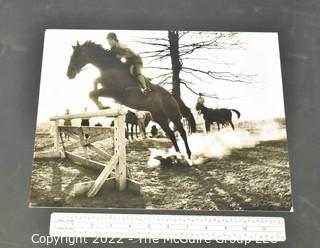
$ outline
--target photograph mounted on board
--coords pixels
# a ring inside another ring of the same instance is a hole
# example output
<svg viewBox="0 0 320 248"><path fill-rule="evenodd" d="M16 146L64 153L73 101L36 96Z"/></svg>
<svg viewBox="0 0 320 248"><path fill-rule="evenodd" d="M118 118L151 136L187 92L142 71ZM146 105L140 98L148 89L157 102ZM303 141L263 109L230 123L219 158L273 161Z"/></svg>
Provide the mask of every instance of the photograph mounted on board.
<svg viewBox="0 0 320 248"><path fill-rule="evenodd" d="M52 30L45 30L41 77L29 207L117 208L178 210L247 210L292 211L291 185L278 37L278 33L178 31L92 30Z"/></svg>

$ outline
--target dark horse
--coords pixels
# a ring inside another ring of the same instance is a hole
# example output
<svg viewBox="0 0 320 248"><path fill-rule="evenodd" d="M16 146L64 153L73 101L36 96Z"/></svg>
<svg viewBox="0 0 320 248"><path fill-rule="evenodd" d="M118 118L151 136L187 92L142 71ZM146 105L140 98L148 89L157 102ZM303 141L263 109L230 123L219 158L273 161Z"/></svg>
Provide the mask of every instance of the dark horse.
<svg viewBox="0 0 320 248"><path fill-rule="evenodd" d="M126 138L128 139L130 134L132 141L133 139L133 131L135 127L136 138L138 138L138 135L137 128L139 125L139 121L140 121L135 113L129 110L128 110L125 117L126 129ZM146 135L146 131L145 129L148 125L152 119L152 117L150 113L146 112L145 115L143 126L144 127L143 129L145 130L140 130L144 135L145 137ZM114 121L112 121L110 125L110 127L114 127ZM130 132L129 131L129 125L131 125Z"/></svg>
<svg viewBox="0 0 320 248"><path fill-rule="evenodd" d="M147 111L151 112L154 121L158 123L171 140L177 152L180 152L174 133L169 126L169 121L173 122L181 136L184 142L189 159L192 155L189 147L185 130L181 121L181 114L179 106L177 102L169 92L160 86L147 82L151 91L146 97L140 90L138 80L130 74L129 63L123 63L118 59L114 55L111 51L103 48L102 46L90 41L88 41L81 45L77 42L76 46L73 46L73 53L71 56L67 74L69 79L75 78L85 65L92 64L100 70L100 77L95 80L94 86L94 90L89 93L89 97L93 100L99 109L106 109L99 100L99 97L106 97L111 98L124 105L134 109ZM101 88L97 88L98 84L100 84Z"/></svg>
<svg viewBox="0 0 320 248"><path fill-rule="evenodd" d="M131 125L130 134L132 141L133 139L133 130L135 126L135 129L136 136L138 139L138 135L137 128L139 125L139 121L140 121L135 113L129 110L126 115L125 119L128 135L129 137L129 124ZM143 126L143 128L144 130L140 130L140 131L146 138L146 131L145 129L148 125L152 119L151 116L151 114L147 112L145 115ZM140 129L141 129L141 125L140 124Z"/></svg>
<svg viewBox="0 0 320 248"><path fill-rule="evenodd" d="M225 124L229 123L231 126L234 131L234 125L232 122L232 114L231 110L237 114L238 120L240 117L240 112L234 109L228 109L224 108L220 109L214 109L205 107L203 104L199 103L196 106L196 110L201 112L205 121L206 131L209 132L210 130L210 125L215 122L216 122L218 126L218 130L220 130L219 124L225 125Z"/></svg>

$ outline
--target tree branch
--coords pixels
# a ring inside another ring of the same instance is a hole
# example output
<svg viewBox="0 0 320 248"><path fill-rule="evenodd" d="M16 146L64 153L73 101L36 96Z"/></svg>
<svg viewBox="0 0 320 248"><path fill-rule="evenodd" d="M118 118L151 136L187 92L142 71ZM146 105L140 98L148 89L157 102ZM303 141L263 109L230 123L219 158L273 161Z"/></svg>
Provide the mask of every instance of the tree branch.
<svg viewBox="0 0 320 248"><path fill-rule="evenodd" d="M191 71L196 72L201 74L206 75L214 79L227 81L234 82L239 82L248 84L252 84L255 83L251 77L254 75L248 76L243 75L239 74L235 74L230 72L214 72L209 70L207 71L202 70L194 68L186 67L182 67L182 70L186 72L187 73Z"/></svg>

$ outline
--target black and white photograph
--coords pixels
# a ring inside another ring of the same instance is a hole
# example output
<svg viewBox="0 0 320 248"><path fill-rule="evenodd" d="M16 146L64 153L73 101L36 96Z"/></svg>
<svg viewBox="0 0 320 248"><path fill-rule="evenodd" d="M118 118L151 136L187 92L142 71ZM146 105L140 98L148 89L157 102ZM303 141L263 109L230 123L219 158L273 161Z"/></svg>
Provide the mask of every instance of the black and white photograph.
<svg viewBox="0 0 320 248"><path fill-rule="evenodd" d="M108 208L215 211L230 210L293 211L290 173L278 34L274 32L253 32L121 30L89 30L47 29L44 34L43 54L30 191L30 207L97 208Z"/></svg>

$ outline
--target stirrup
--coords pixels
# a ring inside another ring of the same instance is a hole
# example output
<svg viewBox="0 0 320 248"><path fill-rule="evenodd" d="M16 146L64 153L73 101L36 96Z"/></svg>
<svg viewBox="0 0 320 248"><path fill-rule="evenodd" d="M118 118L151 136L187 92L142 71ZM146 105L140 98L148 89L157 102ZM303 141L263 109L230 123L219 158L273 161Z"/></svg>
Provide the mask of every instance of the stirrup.
<svg viewBox="0 0 320 248"><path fill-rule="evenodd" d="M148 88L144 88L146 89L141 89L142 93L145 95L146 95L152 90Z"/></svg>

